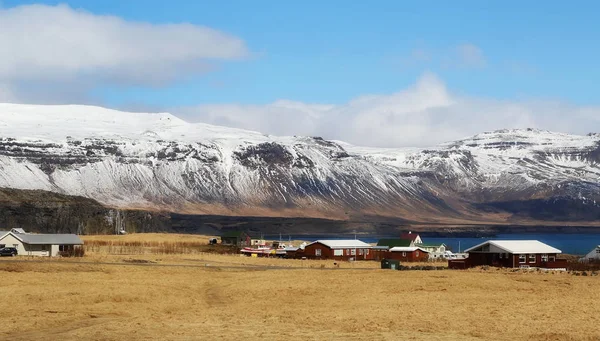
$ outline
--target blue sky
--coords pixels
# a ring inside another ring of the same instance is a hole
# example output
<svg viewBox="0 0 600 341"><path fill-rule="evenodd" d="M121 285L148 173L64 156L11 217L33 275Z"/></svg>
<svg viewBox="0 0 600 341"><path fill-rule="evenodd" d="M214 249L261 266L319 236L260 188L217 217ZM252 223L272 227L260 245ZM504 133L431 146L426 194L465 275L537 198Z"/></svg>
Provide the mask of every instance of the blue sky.
<svg viewBox="0 0 600 341"><path fill-rule="evenodd" d="M306 103L324 103L342 106L359 97L370 94L392 94L413 87L425 75L433 74L453 96L491 101L558 102L567 106L597 106L600 51L600 26L597 22L600 4L592 1L538 1L373 1L225 1L137 0L26 1L3 0L4 9L34 4L67 4L72 11L83 10L94 16L116 16L127 22L141 22L155 25L187 23L211 28L241 40L246 52L231 53L228 58L205 58L207 68L187 73L180 70L166 81L107 81L90 70L74 74L78 85L69 87L62 78L59 85L65 90L37 97L29 93L22 98L35 102L87 102L125 109L151 109L188 108L206 105L267 105L281 99ZM13 76L5 86L16 99L22 79ZM164 65L157 61L152 67L160 70ZM55 81L44 79L42 88ZM206 115L199 118L213 122Z"/></svg>
<svg viewBox="0 0 600 341"><path fill-rule="evenodd" d="M167 106L203 103L266 103L283 98L309 102L342 103L364 93L389 93L410 85L425 70L433 71L447 83L448 87L465 94L498 98L520 98L527 97L560 98L574 103L589 104L598 103L597 81L600 77L600 45L596 43L600 37L600 26L597 21L600 5L596 1L580 2L548 1L544 2L498 1L487 3L480 1L378 1L374 2L326 1L238 1L84 0L65 2L74 8L81 8L93 13L115 15L128 20L155 23L189 23L208 26L237 36L244 40L253 55L246 60L219 64L217 70L198 78L156 89L106 87L95 91L111 104L138 102ZM484 68L464 68L441 65L439 60L454 47L464 43L473 44L482 50L487 62ZM416 48L428 51L429 61L409 63L403 62ZM33 3L59 4L66 1L5 1L4 8Z"/></svg>

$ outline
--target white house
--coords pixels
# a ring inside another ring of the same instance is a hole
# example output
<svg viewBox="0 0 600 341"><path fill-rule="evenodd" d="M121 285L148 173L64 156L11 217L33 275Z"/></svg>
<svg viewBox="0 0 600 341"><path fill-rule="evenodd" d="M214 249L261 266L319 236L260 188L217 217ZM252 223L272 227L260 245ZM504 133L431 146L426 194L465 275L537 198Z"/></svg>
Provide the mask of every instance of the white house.
<svg viewBox="0 0 600 341"><path fill-rule="evenodd" d="M600 245L598 245L587 254L579 260L582 262L600 262Z"/></svg>
<svg viewBox="0 0 600 341"><path fill-rule="evenodd" d="M415 246L420 248L423 249L429 253L429 258L431 259L444 258L447 256L446 250L446 246L444 243L438 244L427 244L421 243L423 244L415 244Z"/></svg>
<svg viewBox="0 0 600 341"><path fill-rule="evenodd" d="M13 247L17 249L18 255L45 256L57 256L60 252L72 250L74 248L83 245L83 241L75 234L35 234L27 233L22 229L13 229L10 231L0 231L0 248L5 247Z"/></svg>

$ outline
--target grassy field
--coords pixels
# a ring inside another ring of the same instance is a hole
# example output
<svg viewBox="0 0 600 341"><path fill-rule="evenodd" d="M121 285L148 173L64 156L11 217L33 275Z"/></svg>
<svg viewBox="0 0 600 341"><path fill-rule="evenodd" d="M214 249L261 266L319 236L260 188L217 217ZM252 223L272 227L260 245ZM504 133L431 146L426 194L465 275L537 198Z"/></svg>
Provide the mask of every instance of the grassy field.
<svg viewBox="0 0 600 341"><path fill-rule="evenodd" d="M514 272L505 270L433 271L396 271L376 269L377 262L344 263L338 270L329 262L243 258L235 255L189 254L152 254L111 255L91 252L82 258L61 260L12 258L0 260L0 289L7 299L4 305L8 314L0 315L0 339L21 340L146 340L150 339L179 340L301 339L310 340L600 340L597 304L600 300L600 276L576 276L566 273Z"/></svg>

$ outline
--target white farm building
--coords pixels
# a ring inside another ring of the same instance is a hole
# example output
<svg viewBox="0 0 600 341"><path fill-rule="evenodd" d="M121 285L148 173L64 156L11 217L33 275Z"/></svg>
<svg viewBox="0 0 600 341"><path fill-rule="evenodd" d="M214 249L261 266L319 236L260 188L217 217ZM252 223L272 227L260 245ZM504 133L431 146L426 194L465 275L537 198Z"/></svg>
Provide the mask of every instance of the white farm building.
<svg viewBox="0 0 600 341"><path fill-rule="evenodd" d="M15 229L8 231L0 231L0 248L7 247L13 247L17 249L18 255L43 256L58 256L62 252L67 252L72 250L76 247L83 245L83 241L75 234L37 234L27 233L22 229Z"/></svg>
<svg viewBox="0 0 600 341"><path fill-rule="evenodd" d="M582 258L581 257L580 261L585 262L600 262L600 244L593 249L586 255Z"/></svg>

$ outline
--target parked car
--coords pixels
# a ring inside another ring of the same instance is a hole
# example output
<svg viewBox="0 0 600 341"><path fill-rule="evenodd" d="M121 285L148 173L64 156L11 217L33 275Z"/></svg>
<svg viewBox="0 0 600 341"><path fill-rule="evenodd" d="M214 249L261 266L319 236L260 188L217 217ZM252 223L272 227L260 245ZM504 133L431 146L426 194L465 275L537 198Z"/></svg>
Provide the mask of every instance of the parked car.
<svg viewBox="0 0 600 341"><path fill-rule="evenodd" d="M18 253L17 249L13 247L3 247L5 248L0 248L0 256L16 256Z"/></svg>

